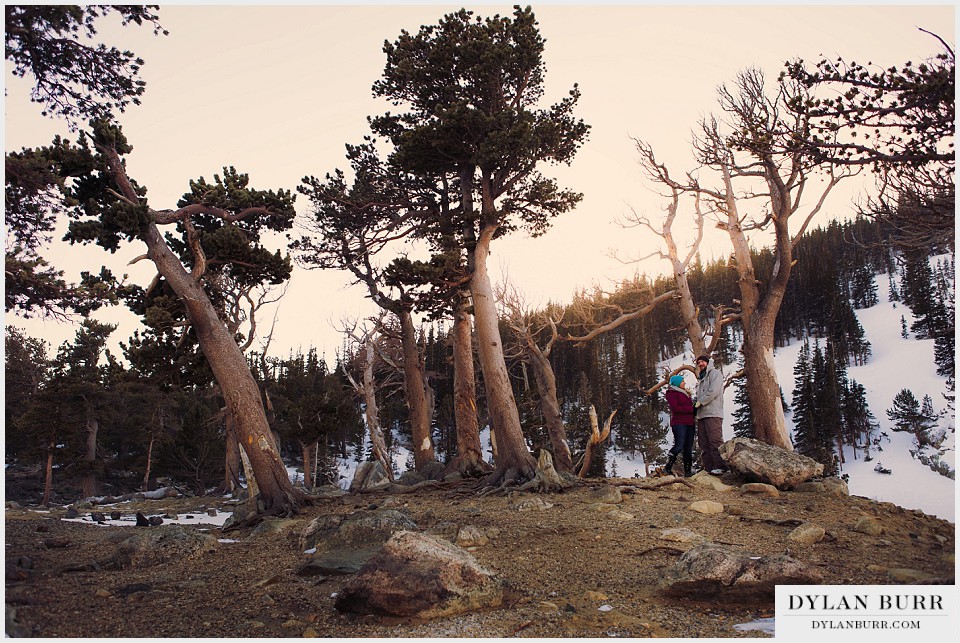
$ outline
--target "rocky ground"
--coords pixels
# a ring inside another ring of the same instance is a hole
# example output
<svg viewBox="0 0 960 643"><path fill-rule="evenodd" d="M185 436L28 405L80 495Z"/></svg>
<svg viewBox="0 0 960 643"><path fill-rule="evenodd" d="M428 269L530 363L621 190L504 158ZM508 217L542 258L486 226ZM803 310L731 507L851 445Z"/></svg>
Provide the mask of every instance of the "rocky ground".
<svg viewBox="0 0 960 643"><path fill-rule="evenodd" d="M722 594L697 600L667 597L661 585L668 570L691 544L663 539L666 531L679 528L757 556L785 553L819 570L827 584L881 584L954 581L955 524L886 503L823 492L746 493L733 473L723 478L732 488L716 490L709 475L691 483L657 487L631 479L591 481L559 494L479 495L469 483L451 484L401 495L373 494L334 496L318 500L294 518L227 532L212 528L213 543L191 557L157 551L154 560L117 561L118 543L135 533L174 527L99 526L91 522L65 521L67 506L44 512L8 502L5 515L7 635L53 637L603 637L765 637L757 631L740 631L734 626L773 615L773 601L733 604ZM489 540L468 549L480 564L504 580L509 588L505 607L426 621L338 613L333 603L348 576L303 573L313 554L304 552L303 533L312 519L329 514L345 516L389 510L404 512L420 530L455 540L462 527L472 526ZM91 509L145 515L233 510L230 499L209 497L135 501ZM808 522L823 528L823 537L810 545L789 537L797 526ZM721 513L703 514L689 508L702 499L722 504ZM82 507L81 517L89 517L91 507ZM621 500L608 491L617 486Z"/></svg>

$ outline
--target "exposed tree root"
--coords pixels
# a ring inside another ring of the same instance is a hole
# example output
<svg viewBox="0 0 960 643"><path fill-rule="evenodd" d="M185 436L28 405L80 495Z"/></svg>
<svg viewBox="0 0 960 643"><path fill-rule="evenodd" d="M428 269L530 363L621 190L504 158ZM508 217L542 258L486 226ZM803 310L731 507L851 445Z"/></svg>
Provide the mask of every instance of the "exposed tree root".
<svg viewBox="0 0 960 643"><path fill-rule="evenodd" d="M692 489L696 489L695 485L684 478L673 476L665 476L654 481L646 482L640 484L628 483L614 483L624 491L630 493L636 493L642 490L644 491L655 490L671 484L680 483Z"/></svg>
<svg viewBox="0 0 960 643"><path fill-rule="evenodd" d="M576 484L558 473L554 466L551 454L545 449L541 449L536 470L533 479L517 488L517 491L527 491L531 489L536 489L540 493L561 492Z"/></svg>

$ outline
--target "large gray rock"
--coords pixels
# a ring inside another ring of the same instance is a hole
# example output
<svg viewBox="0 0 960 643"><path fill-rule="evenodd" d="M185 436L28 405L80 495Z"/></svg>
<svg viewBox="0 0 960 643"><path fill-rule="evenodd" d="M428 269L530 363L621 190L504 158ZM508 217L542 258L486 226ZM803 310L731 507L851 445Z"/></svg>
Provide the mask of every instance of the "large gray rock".
<svg viewBox="0 0 960 643"><path fill-rule="evenodd" d="M134 567L149 567L174 559L193 559L215 550L220 546L216 538L179 525L166 525L156 529L138 530L131 536L118 543L118 549L112 561L118 568Z"/></svg>
<svg viewBox="0 0 960 643"><path fill-rule="evenodd" d="M810 458L752 439L737 437L722 444L719 450L721 456L729 467L748 480L770 484L779 488L790 488L822 474L824 466Z"/></svg>
<svg viewBox="0 0 960 643"><path fill-rule="evenodd" d="M755 558L745 553L726 546L713 543L704 543L694 546L682 555L675 565L666 571L663 586L664 593L672 596L702 599L716 597L729 602L751 602L772 600L777 584L817 584L823 581L819 570L783 554Z"/></svg>
<svg viewBox="0 0 960 643"><path fill-rule="evenodd" d="M383 510L374 512L361 512L345 516L335 515L320 516L309 523L300 536L299 543L302 551L311 552L311 558L296 572L302 576L321 575L337 575L355 573L374 555L393 534L400 531L418 529L416 523L403 513L393 510Z"/></svg>
<svg viewBox="0 0 960 643"><path fill-rule="evenodd" d="M403 531L394 535L383 547L339 592L335 605L338 611L403 617L434 618L502 605L504 589L503 583L489 571L480 566L470 554L449 542L434 536Z"/></svg>

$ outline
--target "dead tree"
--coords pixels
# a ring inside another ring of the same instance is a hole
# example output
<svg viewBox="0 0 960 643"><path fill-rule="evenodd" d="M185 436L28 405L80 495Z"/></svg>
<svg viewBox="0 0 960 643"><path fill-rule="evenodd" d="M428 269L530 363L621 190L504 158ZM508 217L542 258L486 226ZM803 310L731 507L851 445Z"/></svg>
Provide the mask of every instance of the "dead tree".
<svg viewBox="0 0 960 643"><path fill-rule="evenodd" d="M562 473L573 472L573 462L558 398L555 374L549 360L552 350L559 338L557 327L560 318L549 318L538 327L534 328L535 316L525 304L522 296L515 288L505 286L498 288L497 296L505 310L504 319L513 332L519 347L519 354L524 363L530 366L533 371L539 397L541 411L553 451L554 466ZM538 342L538 337L548 326L550 332L545 347L541 348Z"/></svg>
<svg viewBox="0 0 960 643"><path fill-rule="evenodd" d="M343 331L355 341L358 349L356 363L362 370L362 376L359 383L347 367L345 358L343 367L344 373L354 390L363 401L365 409L365 418L374 458L382 465L387 476L393 481L393 469L380 424L376 393L377 385L374 373L374 363L377 356L375 347L377 340L375 326L357 332L355 326ZM382 313L378 321L382 321Z"/></svg>
<svg viewBox="0 0 960 643"><path fill-rule="evenodd" d="M599 427L597 414L594 406L590 405L589 414L591 425L591 435L587 442L585 450L577 464L576 468L578 472L577 476L581 479L585 478L590 468L595 450L610 436L612 421L616 413L616 409L611 413L605 422L602 431Z"/></svg>
<svg viewBox="0 0 960 643"><path fill-rule="evenodd" d="M803 89L795 84L782 83L776 96L768 98L762 73L753 69L740 73L732 89L725 86L720 89L720 105L729 122L723 123L716 117L704 118L694 142L695 155L701 167L712 172L710 186L691 174L681 188L703 202L706 213L729 235L737 270L744 341L741 347L756 439L792 451L780 397L780 388L774 362L774 327L794 262L793 250L837 183L854 172L819 163L806 152L808 148L800 143L810 130L807 114L784 109L784 101L795 101ZM773 232L773 268L768 275L758 275L753 263L749 233ZM741 207L758 203L759 217L741 211ZM818 193L812 205L806 207L803 196L815 189ZM823 181L815 181L813 175L819 170ZM799 225L790 225L798 217Z"/></svg>

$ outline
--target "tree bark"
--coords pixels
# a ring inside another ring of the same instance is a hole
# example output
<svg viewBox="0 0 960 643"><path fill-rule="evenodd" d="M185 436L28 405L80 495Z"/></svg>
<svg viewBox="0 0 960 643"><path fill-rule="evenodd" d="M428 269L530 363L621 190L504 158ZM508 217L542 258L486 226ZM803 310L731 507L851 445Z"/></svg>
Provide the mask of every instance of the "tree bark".
<svg viewBox="0 0 960 643"><path fill-rule="evenodd" d="M149 491L149 482L152 464L152 452L155 440L155 435L151 433L148 447L144 477L142 487L143 491Z"/></svg>
<svg viewBox="0 0 960 643"><path fill-rule="evenodd" d="M404 389L410 418L413 442L415 468L419 471L427 464L436 461L431 434L431 416L426 389L426 383L421 361L421 354L410 310L402 309L397 314L400 321L403 362Z"/></svg>
<svg viewBox="0 0 960 643"><path fill-rule="evenodd" d="M314 485L315 475L314 471L317 465L313 458L313 453L317 446L318 440L309 444L305 445L301 443L301 449L303 461L303 471L304 477L303 484L304 488L312 489Z"/></svg>
<svg viewBox="0 0 960 643"><path fill-rule="evenodd" d="M725 189L727 222L725 226L732 243L738 271L738 285L741 296L741 313L744 335L742 347L747 390L756 439L792 452L793 447L788 434L781 398L778 378L774 363L774 326L789 275L791 257L789 235L787 235L787 254L778 257L780 263L765 293L761 292L754 268L748 239L741 226L729 170L722 167ZM784 251L778 228L778 252ZM789 215L782 213L784 224Z"/></svg>
<svg viewBox="0 0 960 643"><path fill-rule="evenodd" d="M476 401L476 387L471 324L467 298L459 295L455 306L453 331L454 393L454 411L456 427L457 457L447 466L448 471L456 470L464 477L474 477L490 471L492 467L483 460L482 445L480 440Z"/></svg>
<svg viewBox="0 0 960 643"><path fill-rule="evenodd" d="M540 405L545 425L553 450L553 461L555 469L561 472L569 473L573 472L573 463L558 398L555 374L549 359L535 342L533 337L527 336L527 353L530 357L529 362L533 370L540 398Z"/></svg>
<svg viewBox="0 0 960 643"><path fill-rule="evenodd" d="M165 242L156 224L149 223L143 236L149 257L183 303L198 341L224 396L229 414L233 417L239 441L249 460L258 484L263 513L289 515L296 512L304 503L304 496L293 487L275 445L261 400L259 389L238 345L220 318L202 287L185 269L180 261Z"/></svg>
<svg viewBox="0 0 960 643"><path fill-rule="evenodd" d="M249 459L262 494L258 505L263 513L274 515L291 515L305 503L305 496L293 487L273 440L260 397L260 392L241 350L207 295L198 279L191 275L165 241L156 221L165 217L154 210L150 210L152 221L141 228L140 237L147 247L147 255L181 301L203 353L225 398L228 411L234 418L240 443ZM131 204L141 204L142 200L127 175L122 161L116 150L108 144L94 143L103 156L124 200Z"/></svg>
<svg viewBox="0 0 960 643"><path fill-rule="evenodd" d="M494 294L488 273L487 262L489 248L496 226L491 225L483 228L473 253L474 270L470 283L478 341L478 356L482 371L491 423L491 433L496 445L495 463L496 468L491 481L530 480L535 476L536 462L528 449L523 436L517 407L505 362L500 334Z"/></svg>
<svg viewBox="0 0 960 643"><path fill-rule="evenodd" d="M378 407L375 394L376 388L373 372L374 350L372 340L368 335L365 347L365 355L362 390L365 402L365 414L373 452L375 459L381 463L389 479L393 481L393 468L388 454L379 420Z"/></svg>
<svg viewBox="0 0 960 643"><path fill-rule="evenodd" d="M92 468L96 460L97 439L99 426L95 411L91 403L86 403L86 449L84 459L85 463L88 468L83 475L81 483L81 493L84 498L92 497L96 495L96 475Z"/></svg>
<svg viewBox="0 0 960 643"><path fill-rule="evenodd" d="M46 507L49 506L52 492L52 478L53 466L52 468L54 450L56 445L56 440L51 438L47 451L47 455L45 468L44 485L44 490L41 504Z"/></svg>
<svg viewBox="0 0 960 643"><path fill-rule="evenodd" d="M236 496L241 488L240 480L241 461L239 441L232 421L225 420L225 469L224 492Z"/></svg>

